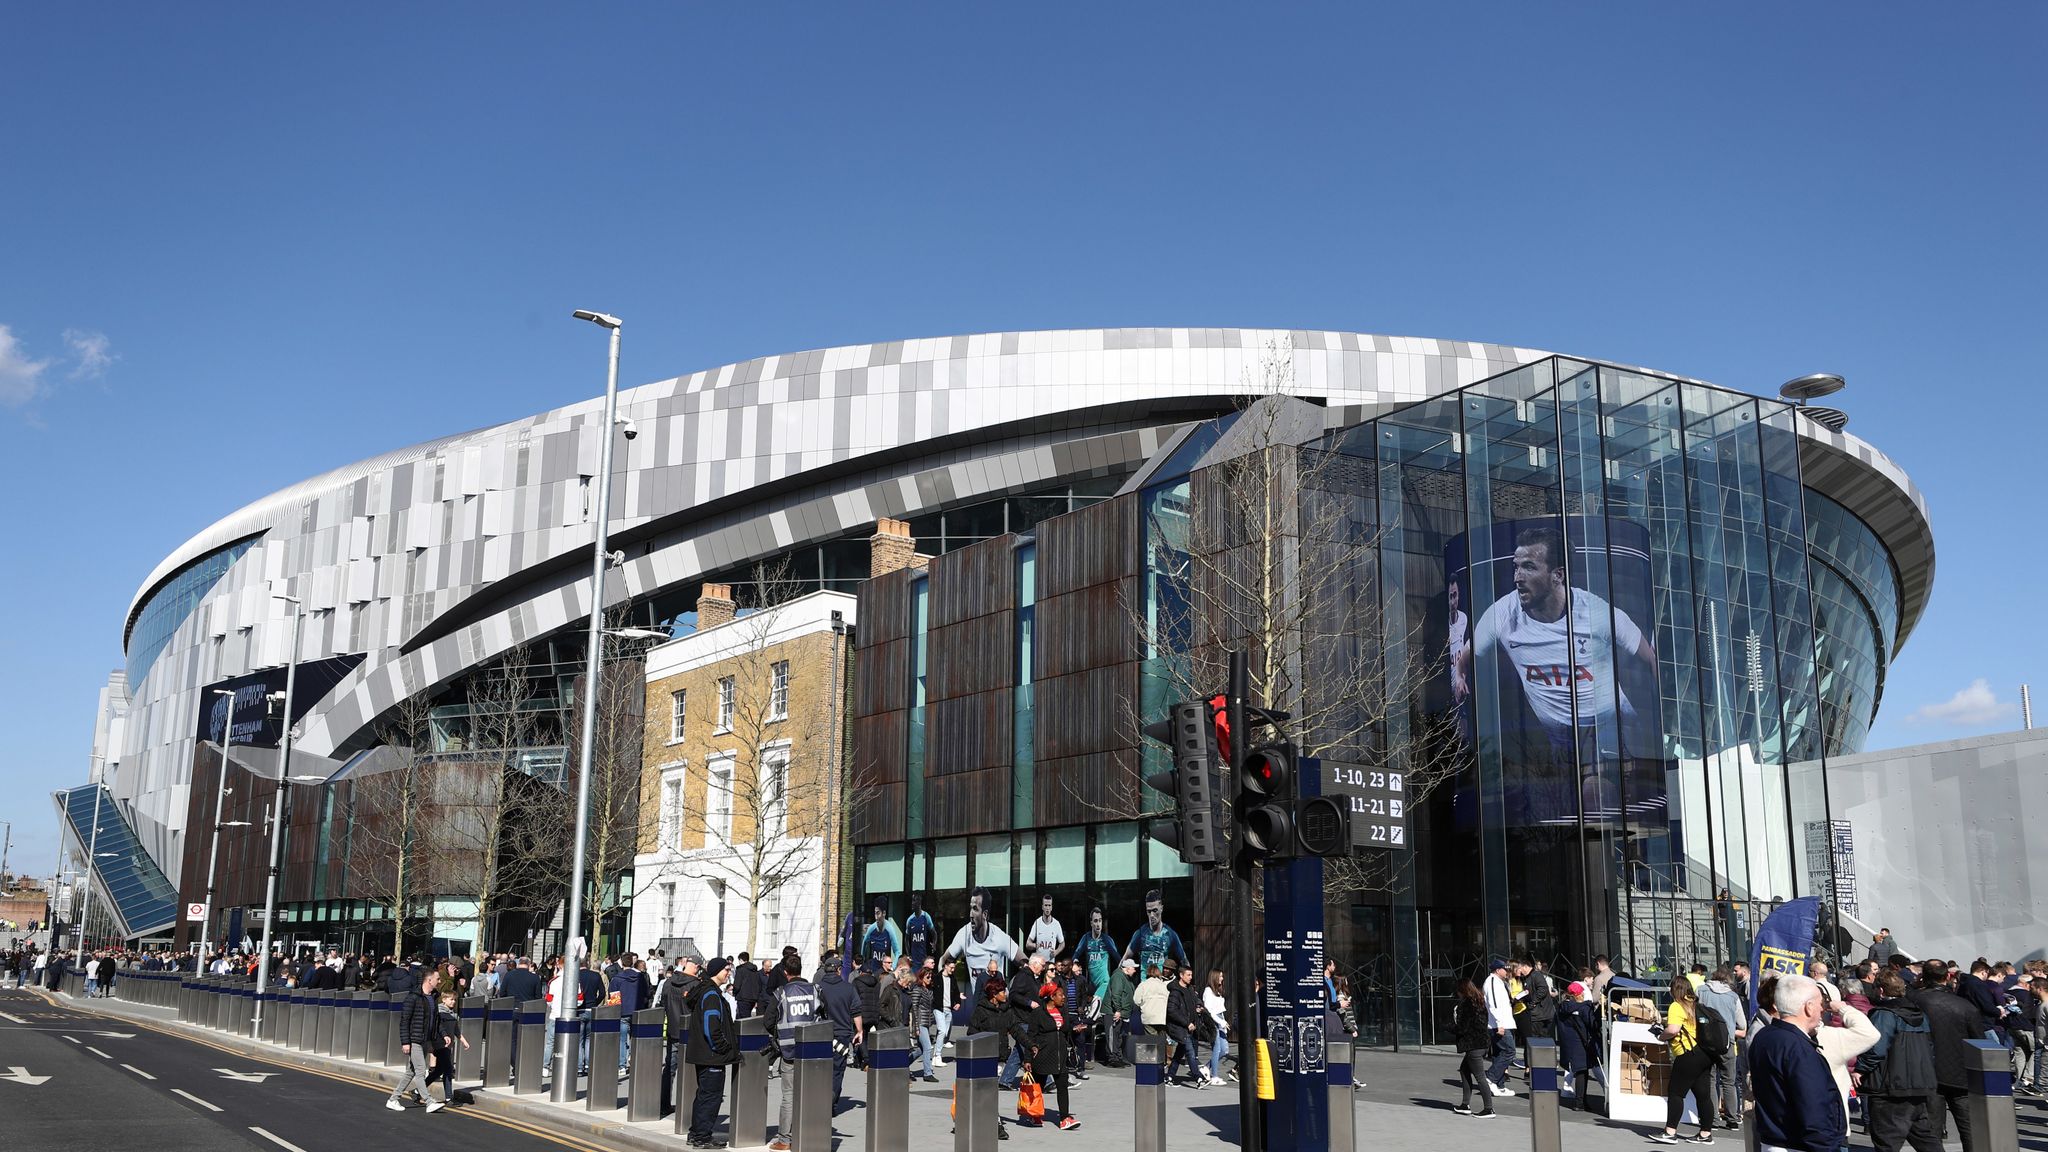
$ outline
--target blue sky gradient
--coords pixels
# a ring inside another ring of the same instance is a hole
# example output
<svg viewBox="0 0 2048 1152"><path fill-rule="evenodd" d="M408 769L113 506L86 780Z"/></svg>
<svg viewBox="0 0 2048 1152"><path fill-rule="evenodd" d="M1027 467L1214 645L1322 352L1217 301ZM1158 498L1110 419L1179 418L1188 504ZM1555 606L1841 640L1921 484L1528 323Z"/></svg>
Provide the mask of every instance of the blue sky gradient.
<svg viewBox="0 0 2048 1152"><path fill-rule="evenodd" d="M120 661L123 610L155 562L212 520L287 483L379 451L527 414L602 390L604 334L567 318L579 306L626 318L625 384L757 355L881 339L995 330L1164 324L1302 327L1485 340L1638 363L1760 393L1814 369L1846 374L1851 428L1900 461L1929 496L1941 560L1932 606L1888 681L1873 748L2017 727L2017 684L2048 686L2048 617L2027 607L2048 553L2038 470L2041 366L2048 356L2045 6L1516 4L1402 6L434 5L418 9L116 3L17 7L0 42L0 479L6 483L0 681L9 748L0 765L0 820L13 820L16 864L46 871L56 851L48 790L85 778L96 691Z"/></svg>

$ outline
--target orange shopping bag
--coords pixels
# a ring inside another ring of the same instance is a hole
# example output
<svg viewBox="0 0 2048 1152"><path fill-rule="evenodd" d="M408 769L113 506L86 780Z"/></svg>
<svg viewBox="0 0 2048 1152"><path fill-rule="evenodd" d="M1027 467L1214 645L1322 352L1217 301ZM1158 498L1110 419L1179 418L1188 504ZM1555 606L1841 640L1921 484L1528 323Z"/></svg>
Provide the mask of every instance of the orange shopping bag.
<svg viewBox="0 0 2048 1152"><path fill-rule="evenodd" d="M1045 1112L1044 1095L1043 1090L1027 1070L1020 1079L1020 1091L1018 1105L1018 1116L1021 1121L1034 1124L1042 1123Z"/></svg>

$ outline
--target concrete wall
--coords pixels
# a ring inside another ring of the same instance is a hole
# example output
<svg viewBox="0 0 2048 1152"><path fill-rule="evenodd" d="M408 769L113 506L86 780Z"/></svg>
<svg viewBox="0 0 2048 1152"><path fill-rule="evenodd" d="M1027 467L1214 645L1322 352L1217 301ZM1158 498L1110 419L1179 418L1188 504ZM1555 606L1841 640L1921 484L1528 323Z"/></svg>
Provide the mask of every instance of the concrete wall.
<svg viewBox="0 0 2048 1152"><path fill-rule="evenodd" d="M2033 730L1863 754L1829 761L1828 778L1832 816L1849 821L1854 832L1860 920L1874 927L1890 927L1899 946L1914 957L2024 959L2048 957L2048 919L2039 900L2048 894L2048 730Z"/></svg>

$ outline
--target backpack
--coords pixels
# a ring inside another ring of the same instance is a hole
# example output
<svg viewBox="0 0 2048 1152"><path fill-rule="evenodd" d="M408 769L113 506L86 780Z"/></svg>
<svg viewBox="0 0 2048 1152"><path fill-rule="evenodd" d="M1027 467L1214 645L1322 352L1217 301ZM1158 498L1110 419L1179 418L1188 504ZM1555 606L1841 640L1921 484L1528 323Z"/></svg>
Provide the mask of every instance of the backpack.
<svg viewBox="0 0 2048 1152"><path fill-rule="evenodd" d="M1909 1026L1900 1018L1885 1057L1866 1079L1868 1093L1900 1097L1919 1097L1933 1094L1938 1087L1930 1025L1924 1015L1917 1026Z"/></svg>
<svg viewBox="0 0 2048 1152"><path fill-rule="evenodd" d="M1708 1055L1719 1058L1729 1051L1731 1036L1729 1026L1718 1010L1699 1004L1696 1009L1698 1047Z"/></svg>

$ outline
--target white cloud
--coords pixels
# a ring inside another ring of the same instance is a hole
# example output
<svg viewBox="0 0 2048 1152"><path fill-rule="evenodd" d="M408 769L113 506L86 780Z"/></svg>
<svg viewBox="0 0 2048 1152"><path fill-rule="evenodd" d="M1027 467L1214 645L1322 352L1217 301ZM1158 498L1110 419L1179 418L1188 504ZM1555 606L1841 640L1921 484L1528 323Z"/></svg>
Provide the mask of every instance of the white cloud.
<svg viewBox="0 0 2048 1152"><path fill-rule="evenodd" d="M97 379L120 357L111 351L110 340L104 333L83 329L66 329L63 334L64 341L71 348L76 364L69 376L75 379Z"/></svg>
<svg viewBox="0 0 2048 1152"><path fill-rule="evenodd" d="M28 403L42 394L46 387L43 381L43 374L50 365L50 360L30 360L9 326L0 323L0 406L19 407Z"/></svg>
<svg viewBox="0 0 2048 1152"><path fill-rule="evenodd" d="M1979 678L1944 702L1923 706L1908 717L1909 722L1969 726L1984 726L2011 716L2017 711L2016 703L1999 700L1986 678Z"/></svg>

